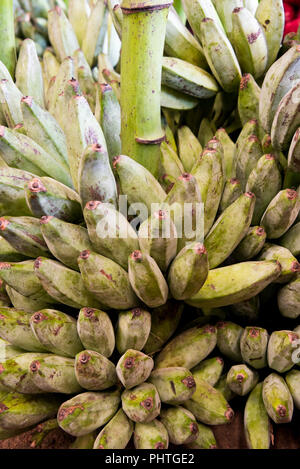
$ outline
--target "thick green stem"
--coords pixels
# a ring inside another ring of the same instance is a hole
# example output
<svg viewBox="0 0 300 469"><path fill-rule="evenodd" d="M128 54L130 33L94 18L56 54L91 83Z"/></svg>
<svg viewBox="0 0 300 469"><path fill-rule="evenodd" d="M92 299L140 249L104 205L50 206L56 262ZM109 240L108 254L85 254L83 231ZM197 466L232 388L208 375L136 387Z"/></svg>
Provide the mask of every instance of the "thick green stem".
<svg viewBox="0 0 300 469"><path fill-rule="evenodd" d="M122 123L121 133L122 143L122 153L131 157L144 166L156 176L158 172L160 153L160 144L164 137L164 133L161 127L160 100L162 60L168 11L173 0L149 0L141 2L134 0L123 0L122 5L123 17L122 36L121 73L121 101Z"/></svg>
<svg viewBox="0 0 300 469"><path fill-rule="evenodd" d="M13 0L0 0L0 45L1 43L0 52L0 59L5 65L14 79L14 75L16 62L15 36L14 27Z"/></svg>

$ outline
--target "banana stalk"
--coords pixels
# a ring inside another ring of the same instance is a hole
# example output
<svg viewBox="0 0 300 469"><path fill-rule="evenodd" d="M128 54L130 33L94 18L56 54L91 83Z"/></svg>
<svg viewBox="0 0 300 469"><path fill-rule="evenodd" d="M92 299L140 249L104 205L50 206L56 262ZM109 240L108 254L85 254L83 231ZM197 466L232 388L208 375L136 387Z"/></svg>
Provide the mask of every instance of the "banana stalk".
<svg viewBox="0 0 300 469"><path fill-rule="evenodd" d="M172 1L148 0L140 3L135 0L124 0L122 4L123 17L122 36L121 79L121 98L122 120L121 136L122 140L122 153L131 157L144 166L156 176L158 172L160 153L160 144L165 138L161 125L160 110L160 95L162 59L168 11Z"/></svg>
<svg viewBox="0 0 300 469"><path fill-rule="evenodd" d="M15 42L14 23L13 0L1 0L0 5L0 40L1 44L0 53L0 59L6 66L10 73L13 78L14 76L16 61L16 51Z"/></svg>

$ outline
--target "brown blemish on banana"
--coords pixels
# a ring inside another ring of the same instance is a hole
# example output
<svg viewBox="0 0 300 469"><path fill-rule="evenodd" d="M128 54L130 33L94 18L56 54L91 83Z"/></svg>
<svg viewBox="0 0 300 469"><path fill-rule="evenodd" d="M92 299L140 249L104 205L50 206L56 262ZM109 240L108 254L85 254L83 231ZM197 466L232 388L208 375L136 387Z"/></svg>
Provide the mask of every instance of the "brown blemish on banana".
<svg viewBox="0 0 300 469"><path fill-rule="evenodd" d="M90 356L88 354L84 353L82 353L79 358L80 363L85 364L89 362L90 358Z"/></svg>
<svg viewBox="0 0 300 469"><path fill-rule="evenodd" d="M47 190L46 188L38 178L34 178L33 180L28 183L28 187L31 192L36 193L43 192L47 192Z"/></svg>
<svg viewBox="0 0 300 469"><path fill-rule="evenodd" d="M48 319L47 318L42 312L37 312L32 316L33 320L34 323L37 324L43 321L44 320Z"/></svg>
<svg viewBox="0 0 300 469"><path fill-rule="evenodd" d="M40 367L40 362L37 360L36 360L32 362L30 366L30 370L34 373L38 371Z"/></svg>
<svg viewBox="0 0 300 469"><path fill-rule="evenodd" d="M3 231L5 230L9 223L9 221L2 217L0 219L0 230Z"/></svg>
<svg viewBox="0 0 300 469"><path fill-rule="evenodd" d="M251 34L247 36L247 41L248 39L249 44L252 44L257 40L261 33L261 32L260 28L256 33L251 33Z"/></svg>
<svg viewBox="0 0 300 469"><path fill-rule="evenodd" d="M153 407L154 406L153 399L152 397L148 397L148 398L141 402L140 405L146 409L147 410L151 410Z"/></svg>
<svg viewBox="0 0 300 469"><path fill-rule="evenodd" d="M195 380L194 380L193 376L189 376L185 378L182 381L183 384L189 389L194 387L195 386L196 386Z"/></svg>
<svg viewBox="0 0 300 469"><path fill-rule="evenodd" d="M71 406L68 408L64 408L59 410L58 415L58 420L61 421L69 415L73 413L76 409L84 410L84 407L81 405L73 405L75 406Z"/></svg>
<svg viewBox="0 0 300 469"><path fill-rule="evenodd" d="M102 268L99 272L103 275L109 280L111 281L112 280L112 276L111 274L107 274Z"/></svg>

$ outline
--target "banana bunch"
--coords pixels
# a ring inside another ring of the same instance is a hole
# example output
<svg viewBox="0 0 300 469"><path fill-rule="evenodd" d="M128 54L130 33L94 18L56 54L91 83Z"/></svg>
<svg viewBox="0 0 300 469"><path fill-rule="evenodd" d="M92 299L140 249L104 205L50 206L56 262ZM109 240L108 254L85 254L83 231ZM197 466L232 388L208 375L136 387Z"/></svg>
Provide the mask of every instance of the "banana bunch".
<svg viewBox="0 0 300 469"><path fill-rule="evenodd" d="M129 36L119 1L69 0L67 9L64 2L37 1L15 2L36 20L47 10L47 33L51 46L39 55L35 37L22 35L14 81L3 62L0 67L0 440L16 435L39 423L31 445L36 448L51 430L58 427L74 438L72 448L123 449L132 438L136 449L166 449L170 443L192 449L217 448L213 426L232 423L236 395L244 399L245 436L249 448L268 449L272 443L271 424L289 424L300 405L299 341L300 293L300 126L298 108L300 48L294 43L276 60L282 40L282 1L185 0L179 14L173 7L166 13L166 33L163 60L157 66L160 82L159 122L164 138L158 139L159 163L157 175L122 151L122 97L129 92L120 61L120 44ZM149 116L155 100L150 89L150 108L142 109ZM195 35L185 25L185 14ZM129 83L135 90L141 83ZM181 230L191 221L190 230ZM202 223L198 224L199 206Z"/></svg>

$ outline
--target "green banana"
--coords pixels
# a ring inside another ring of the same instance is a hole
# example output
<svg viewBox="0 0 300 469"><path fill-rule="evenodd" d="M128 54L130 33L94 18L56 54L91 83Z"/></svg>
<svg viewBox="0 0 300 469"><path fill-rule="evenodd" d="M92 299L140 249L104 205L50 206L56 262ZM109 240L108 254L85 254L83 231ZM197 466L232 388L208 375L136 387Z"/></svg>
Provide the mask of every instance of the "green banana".
<svg viewBox="0 0 300 469"><path fill-rule="evenodd" d="M243 0L245 8L247 8L251 13L254 16L257 10L259 3L260 0Z"/></svg>
<svg viewBox="0 0 300 469"><path fill-rule="evenodd" d="M274 261L251 261L219 268L209 271L207 279L200 291L193 297L185 301L189 304L195 307L220 307L225 306L249 299L259 293L279 276L282 268Z"/></svg>
<svg viewBox="0 0 300 469"><path fill-rule="evenodd" d="M138 238L135 231L122 213L117 211L114 206L108 203L102 203L97 200L92 200L86 204L83 213L87 226L89 237L93 246L95 251L116 262L126 270L128 270L128 255L139 247Z"/></svg>
<svg viewBox="0 0 300 469"><path fill-rule="evenodd" d="M240 345L242 357L245 362L250 365L256 369L264 368L267 364L267 349L269 337L267 330L259 327L249 327L251 326L245 328L240 340Z"/></svg>
<svg viewBox="0 0 300 469"><path fill-rule="evenodd" d="M162 402L173 405L178 405L190 398L196 390L196 386L195 381L191 373L188 369L180 367L171 367L167 368L160 368L152 371L148 381L156 387Z"/></svg>
<svg viewBox="0 0 300 469"><path fill-rule="evenodd" d="M192 369L193 376L200 378L205 381L209 383L211 386L215 386L219 380L223 371L224 363L223 359L220 357L214 357L212 358L208 358Z"/></svg>
<svg viewBox="0 0 300 469"><path fill-rule="evenodd" d="M274 331L269 338L267 355L268 359L268 367L280 373L283 373L290 370L294 365L293 356L293 352L297 346L299 342L299 336L297 333L287 330L280 331Z"/></svg>
<svg viewBox="0 0 300 469"><path fill-rule="evenodd" d="M88 0L69 0L68 11L68 16L71 24L78 40L80 46L81 46L86 33L88 23L88 19L90 15L91 9Z"/></svg>
<svg viewBox="0 0 300 469"><path fill-rule="evenodd" d="M235 8L239 8L244 6L244 4L243 0L224 0L220 1L216 0L212 0L213 3L220 19L227 35L229 39L231 38L232 28L232 12Z"/></svg>
<svg viewBox="0 0 300 469"><path fill-rule="evenodd" d="M48 354L39 354L35 353L24 353L20 355L16 356L5 361L0 364L1 372L0 380L0 384L11 391L20 392L23 394L37 394L44 393L42 389L34 383L32 377L30 373L30 366L31 362L35 359L41 359Z"/></svg>
<svg viewBox="0 0 300 469"><path fill-rule="evenodd" d="M74 359L63 357L56 355L49 355L49 356L33 358L29 366L29 376L33 384L43 392L70 394L77 393L82 390L76 379L74 369Z"/></svg>
<svg viewBox="0 0 300 469"><path fill-rule="evenodd" d="M193 168L191 173L195 178L199 188L201 197L201 201L204 205L204 236L208 233L213 224L221 200L223 188L223 180L224 182L223 174L222 161L219 152L216 150L211 150L207 149L203 153L200 159Z"/></svg>
<svg viewBox="0 0 300 469"><path fill-rule="evenodd" d="M223 374L214 388L218 391L222 392L221 393L228 402L234 398L236 396L235 395L232 391L227 384L227 375L225 374Z"/></svg>
<svg viewBox="0 0 300 469"><path fill-rule="evenodd" d="M288 157L288 168L294 171L299 172L300 164L300 128L298 128L295 133L292 140L289 150Z"/></svg>
<svg viewBox="0 0 300 469"><path fill-rule="evenodd" d="M283 36L285 17L284 11L283 4L282 0L260 0L257 8L255 14L254 12L256 18L261 25L262 26L267 45L268 51L268 58L267 69L274 63L279 52Z"/></svg>
<svg viewBox="0 0 300 469"><path fill-rule="evenodd" d="M74 436L81 436L89 433L104 425L113 417L117 410L119 405L120 399L119 391L113 391L107 392L103 391L101 392L85 392L77 395L61 405L58 411L57 418L59 426L66 432Z"/></svg>
<svg viewBox="0 0 300 469"><path fill-rule="evenodd" d="M163 346L173 334L177 328L181 318L183 310L183 304L179 302L168 300L165 305L160 306L162 307L154 308L151 312L151 328L149 336L146 343L143 348L144 352L148 354L152 354L161 350Z"/></svg>
<svg viewBox="0 0 300 469"><path fill-rule="evenodd" d="M105 36L106 30L108 11L105 1L101 0L94 4L90 15L87 20L86 32L82 40L82 50L90 66L94 64L99 54L99 53L103 52L103 44Z"/></svg>
<svg viewBox="0 0 300 469"><path fill-rule="evenodd" d="M267 133L270 133L273 120L279 104L281 100L291 87L291 79L294 86L300 81L300 75L298 71L300 58L300 46L295 46L291 48L270 67L265 77L261 90L261 94L259 106L259 116L261 124Z"/></svg>
<svg viewBox="0 0 300 469"><path fill-rule="evenodd" d="M252 171L256 166L259 160L263 156L262 154L261 143L256 135L250 135L244 142L243 144L238 147L236 157L236 171L237 177L241 183L242 187L245 189L249 177Z"/></svg>
<svg viewBox="0 0 300 469"><path fill-rule="evenodd" d="M39 176L49 176L66 185L72 188L72 182L67 168L57 162L57 161L52 155L48 153L39 145L30 138L20 133L2 126L0 128L0 156L2 156L6 163L13 167L28 171Z"/></svg>
<svg viewBox="0 0 300 469"><path fill-rule="evenodd" d="M68 268L56 261L47 259L44 257L38 257L36 260L34 265L36 274L46 292L59 303L65 304L74 308L80 308L87 304L91 307L98 307L99 303L93 295L85 288L84 283L79 273Z"/></svg>
<svg viewBox="0 0 300 469"><path fill-rule="evenodd" d="M223 212L239 198L242 194L242 190L241 185L239 180L235 178L231 178L226 181L225 184L222 196L220 203L219 209L221 213ZM250 192L252 191L247 191Z"/></svg>
<svg viewBox="0 0 300 469"><path fill-rule="evenodd" d="M207 63L201 46L196 39L184 25L174 7L170 7L166 29L165 47L164 48L165 54L170 57L177 57L203 69L207 69Z"/></svg>
<svg viewBox="0 0 300 469"><path fill-rule="evenodd" d="M24 189L26 185L34 176L34 175L28 172L8 167L4 167L0 169L0 210L1 216L5 215L20 216L24 215L26 216L30 216L31 212L27 206L24 194ZM0 258L5 261L2 257Z"/></svg>
<svg viewBox="0 0 300 469"><path fill-rule="evenodd" d="M0 397L0 406L2 411L0 417L0 426L1 430L9 431L14 430L19 430L23 431L27 428L31 427L47 419L55 417L57 411L60 404L60 399L55 396L45 396L21 394L17 392L11 392L9 393L2 393Z"/></svg>
<svg viewBox="0 0 300 469"><path fill-rule="evenodd" d="M177 366L191 369L203 360L214 349L217 342L217 336L215 327L208 325L202 327L198 326L187 330L178 335L169 342L156 357L155 364L156 369L172 367Z"/></svg>
<svg viewBox="0 0 300 469"><path fill-rule="evenodd" d="M174 178L178 178L183 172L184 174L184 169L182 164L178 156L176 151L165 141L160 144L161 158L159 172L159 181L164 189L166 185L165 180L166 175L170 176Z"/></svg>
<svg viewBox="0 0 300 469"><path fill-rule="evenodd" d="M30 326L36 338L45 349L55 354L67 357L74 357L83 347L77 332L77 327L76 320L72 317L62 312L51 309L41 309L41 310L33 314L30 320Z"/></svg>
<svg viewBox="0 0 300 469"><path fill-rule="evenodd" d="M169 445L169 437L167 429L161 421L155 419L150 422L146 423L136 422L134 430L134 445L136 449L167 449Z"/></svg>
<svg viewBox="0 0 300 469"><path fill-rule="evenodd" d="M243 396L247 394L255 387L259 380L259 376L257 372L252 370L244 364L240 365L236 365L231 367L227 375L227 384L234 393L238 395Z"/></svg>
<svg viewBox="0 0 300 469"><path fill-rule="evenodd" d="M269 204L281 189L282 185L282 180L278 165L274 155L267 154L260 157L256 165L250 173L246 185L246 190L251 191L255 194L256 198L252 220L252 224L257 224L260 222L261 218Z"/></svg>
<svg viewBox="0 0 300 469"><path fill-rule="evenodd" d="M205 240L204 244L208 254L208 259L210 270L221 264L234 250L246 234L250 226L255 203L255 197L253 193L247 192L239 197L235 202L224 210L224 211L216 221Z"/></svg>
<svg viewBox="0 0 300 469"><path fill-rule="evenodd" d="M274 239L281 237L285 233L286 233L297 217L300 207L300 198L297 190L286 189L277 193L277 195L272 199L262 217L260 224L265 230L269 238Z"/></svg>
<svg viewBox="0 0 300 469"><path fill-rule="evenodd" d="M70 188L59 182L49 177L41 177L43 178L34 177L27 185L25 188L25 195L27 204L33 215L37 217L48 216L53 216L65 221L74 223L79 221L82 219L82 215L80 201L78 194Z"/></svg>
<svg viewBox="0 0 300 469"><path fill-rule="evenodd" d="M195 450L196 449L216 449L217 447L217 443L212 430L210 427L200 423L201 422L197 422L198 428L198 435L196 439L191 443L189 443L185 446L189 449Z"/></svg>
<svg viewBox="0 0 300 469"><path fill-rule="evenodd" d="M221 22L217 12L211 0L182 0L184 11L190 24L193 31L202 44L201 25L201 21L205 18L212 18L215 22L218 28L223 32L224 30Z"/></svg>
<svg viewBox="0 0 300 469"><path fill-rule="evenodd" d="M112 165L113 158L121 154L121 141L120 137L121 129L121 111L119 102L115 93L111 86L105 83L106 84L100 84L97 88L97 97L95 114L100 124L104 134L107 145L110 162Z"/></svg>
<svg viewBox="0 0 300 469"><path fill-rule="evenodd" d="M260 296L256 295L248 300L240 302L230 306L230 309L233 315L236 319L254 323L257 319L259 315L260 311Z"/></svg>
<svg viewBox="0 0 300 469"><path fill-rule="evenodd" d="M161 88L160 102L162 107L175 110L186 110L193 109L197 106L199 102L198 98L196 98L190 95L182 93L174 89L164 85L162 85Z"/></svg>
<svg viewBox="0 0 300 469"><path fill-rule="evenodd" d="M294 225L285 233L283 237L278 240L278 243L282 246L286 248L296 257L298 257L300 253L300 224L299 222Z"/></svg>
<svg viewBox="0 0 300 469"><path fill-rule="evenodd" d="M267 243L263 248L262 252L260 253L259 260L275 260L279 262L282 268L280 276L276 279L276 283L286 283L293 279L297 274L300 270L300 265L296 258L292 254L288 249L271 243Z"/></svg>
<svg viewBox="0 0 300 469"><path fill-rule="evenodd" d="M28 260L17 263L8 263L6 262L0 263L0 277L5 283L19 294L28 298L29 299L44 302L45 305L53 303L53 299L46 294L41 284L37 278L34 271L34 260Z"/></svg>
<svg viewBox="0 0 300 469"><path fill-rule="evenodd" d="M105 148L99 144L92 144L94 145L87 146L80 160L78 171L78 192L79 192L82 204L84 206L91 200L97 200L103 202L109 203L116 206L117 202L117 189L116 184L109 162L108 155Z"/></svg>
<svg viewBox="0 0 300 469"><path fill-rule="evenodd" d="M79 168L82 154L88 145L99 144L106 153L107 149L104 136L101 128L98 122L92 112L87 101L84 96L76 95L67 99L68 105L68 110L69 114L63 125L63 129L66 135L67 144L70 166L70 170L75 188L78 188Z"/></svg>
<svg viewBox="0 0 300 469"><path fill-rule="evenodd" d="M179 445L191 443L197 438L198 434L198 426L195 418L193 414L189 411L180 406L175 407L170 407L166 409L162 409L161 414L160 413L162 423L166 428L168 433L170 442L175 445Z"/></svg>
<svg viewBox="0 0 300 469"><path fill-rule="evenodd" d="M45 95L47 95L47 91L50 83L51 78L57 75L59 69L59 65L60 65L56 57L48 47L44 52L43 55L43 71L44 87Z"/></svg>
<svg viewBox="0 0 300 469"><path fill-rule="evenodd" d="M210 140L214 137L214 133L215 129L212 122L207 118L205 116L201 121L199 128L198 135L198 140L199 140L202 147L206 146L209 140Z"/></svg>
<svg viewBox="0 0 300 469"><path fill-rule="evenodd" d="M206 59L216 79L224 90L229 93L237 91L241 78L241 69L233 48L227 37L216 21L210 17L206 17L201 21L200 28L200 37Z"/></svg>
<svg viewBox="0 0 300 469"><path fill-rule="evenodd" d="M153 359L149 356L139 351L131 349L128 349L120 358L116 366L116 372L119 379L122 384L126 389L130 389L146 381L149 377L154 365Z"/></svg>
<svg viewBox="0 0 300 469"><path fill-rule="evenodd" d="M294 319L299 317L299 303L300 285L300 281L298 277L289 283L285 286L278 292L278 296L277 300L279 309L282 316Z"/></svg>
<svg viewBox="0 0 300 469"><path fill-rule="evenodd" d="M162 209L169 210L171 213L175 226L178 239L177 246L177 251L179 251L188 244L194 241L202 242L203 232L203 223L204 221L202 216L203 210L203 205L199 188L196 177L192 174L184 173L176 179L177 180L165 199L165 203L161 205Z"/></svg>
<svg viewBox="0 0 300 469"><path fill-rule="evenodd" d="M64 170L69 172L69 166L66 140L64 134L60 126L51 114L40 107L31 97L28 96L21 99L21 109L23 117L23 123L26 135L35 141L48 153L56 160L58 164L63 166Z"/></svg>
<svg viewBox="0 0 300 469"><path fill-rule="evenodd" d="M300 407L299 382L300 374L299 370L292 370L286 375L285 379L291 394L293 398L294 404L297 409L299 409Z"/></svg>
<svg viewBox="0 0 300 469"><path fill-rule="evenodd" d="M116 329L116 347L119 353L121 354L125 353L128 349L141 350L143 349L148 340L151 328L151 314L146 310L139 308L133 308L133 309L119 313Z"/></svg>
<svg viewBox="0 0 300 469"><path fill-rule="evenodd" d="M14 128L17 124L22 123L22 119L23 121L20 105L20 101L22 97L22 94L13 82L12 80L4 79L0 79L0 103L1 113L5 119L7 124L10 128Z"/></svg>
<svg viewBox="0 0 300 469"><path fill-rule="evenodd" d="M138 233L139 243L142 253L144 253L151 256L157 263L162 272L166 271L172 259L176 256L177 248L177 232L173 221L168 211L166 210L159 210L153 213L150 217L141 224Z"/></svg>
<svg viewBox="0 0 300 469"><path fill-rule="evenodd" d="M265 73L268 61L268 49L266 40L262 28L259 23L247 8L235 8L232 13L232 32L230 36L234 49L243 72L252 74L255 80L259 78Z"/></svg>
<svg viewBox="0 0 300 469"><path fill-rule="evenodd" d="M24 96L32 96L38 105L44 108L44 86L41 65L37 53L35 44L33 40L28 38L23 41L20 50L15 72L16 80L16 85Z"/></svg>
<svg viewBox="0 0 300 469"><path fill-rule="evenodd" d="M154 420L160 413L161 403L157 390L153 384L149 383L143 383L129 390L126 389L121 395L122 405L123 410L128 417L135 422L142 423L148 423Z"/></svg>
<svg viewBox="0 0 300 469"><path fill-rule="evenodd" d="M1 236L6 239L12 247L16 249L20 253L28 257L36 257L40 255L46 256L50 255L41 232L39 222L36 218L24 216L20 217L0 217L0 224Z"/></svg>
<svg viewBox="0 0 300 469"><path fill-rule="evenodd" d="M282 99L279 104L272 123L271 134L272 144L275 149L279 151L287 150L294 135L300 124L299 114L298 110L299 104L300 82L299 82L289 90Z"/></svg>
<svg viewBox="0 0 300 469"><path fill-rule="evenodd" d="M120 155L114 158L113 166L117 173L120 183L121 192L127 196L129 205L137 203L141 203L145 204L149 212L151 211L151 204L155 203L160 204L165 200L166 194L158 182L146 168L129 157L124 155ZM148 213L142 216L143 220L148 218Z"/></svg>
<svg viewBox="0 0 300 469"><path fill-rule="evenodd" d="M258 383L248 397L244 413L244 426L248 449L269 449L271 441L271 429L268 414L265 408L262 396L263 383Z"/></svg>
<svg viewBox="0 0 300 469"><path fill-rule="evenodd" d="M75 441L70 445L68 449L93 449L96 433L95 431L92 432L82 436L76 437Z"/></svg>
<svg viewBox="0 0 300 469"><path fill-rule="evenodd" d="M188 126L183 126L178 129L177 138L178 136L178 143L179 155L185 171L190 172L200 157L202 151L202 147L199 141Z"/></svg>
<svg viewBox="0 0 300 469"><path fill-rule="evenodd" d="M6 284L6 292L9 297L10 301L14 308L18 309L22 309L24 311L28 313L32 313L40 309L45 308L51 307L53 303L53 299L51 299L47 294L43 295L38 299L33 298L24 296Z"/></svg>
<svg viewBox="0 0 300 469"><path fill-rule="evenodd" d="M223 154L224 162L223 160L225 171L224 178L230 179L235 177L236 174L235 169L235 156L236 150L235 145L224 128L221 128L216 131L215 136L221 143L223 148Z"/></svg>
<svg viewBox="0 0 300 469"><path fill-rule="evenodd" d="M168 297L168 286L155 260L149 255L138 250L136 250L129 255L128 262L128 274L130 283L137 296L148 306L153 308L160 306L166 302Z"/></svg>
<svg viewBox="0 0 300 469"><path fill-rule="evenodd" d="M207 277L209 268L207 252L204 246L198 242L194 242L187 245L177 254L170 267L168 275L168 284L173 297L178 300L184 300L194 295L204 283Z"/></svg>
<svg viewBox="0 0 300 469"><path fill-rule="evenodd" d="M54 79L54 77L51 77L47 93L48 97L48 103L47 108L54 116L62 128L63 128L64 119L60 112L58 112L57 108L61 99L65 103L64 96L67 84L73 77L76 78L76 71L73 58L71 56L67 56L60 64ZM53 89L50 88L53 86Z"/></svg>
<svg viewBox="0 0 300 469"><path fill-rule="evenodd" d="M162 66L162 84L181 92L188 94L197 98L204 99L210 98L216 94L218 90L218 85L212 75L199 67L183 60L173 57L163 57Z"/></svg>
<svg viewBox="0 0 300 469"><path fill-rule="evenodd" d="M122 309L123 310L136 306L138 301L130 282L130 275L119 265L114 261L92 251L83 250L78 258L78 264L81 274L82 280L88 291L102 304L107 308Z"/></svg>
<svg viewBox="0 0 300 469"><path fill-rule="evenodd" d="M115 415L104 428L100 432L95 440L93 448L96 449L125 449L132 435L133 431L133 424L130 419L129 420L121 408Z"/></svg>
<svg viewBox="0 0 300 469"><path fill-rule="evenodd" d="M93 112L95 111L96 101L96 89L95 82L93 76L92 71L81 49L77 49L74 54L75 68L80 88L83 94L86 98Z"/></svg>
<svg viewBox="0 0 300 469"><path fill-rule="evenodd" d="M48 12L48 29L49 39L52 46L58 59L61 63L67 56L72 56L75 51L79 48L79 44L74 31L71 24L65 14L63 10L58 6L57 6Z"/></svg>
<svg viewBox="0 0 300 469"><path fill-rule="evenodd" d="M233 411L224 397L221 392L217 390L207 382L198 377L195 377L196 385L196 390L191 399L184 402L183 405L202 423L209 425L218 425L229 424L232 420L234 415Z"/></svg>
<svg viewBox="0 0 300 469"><path fill-rule="evenodd" d="M243 126L252 119L256 119L259 114L259 108L260 92L261 92L260 88L253 77L250 73L245 73L242 78L240 84L238 99L238 110L239 116Z"/></svg>
<svg viewBox="0 0 300 469"><path fill-rule="evenodd" d="M81 252L86 249L93 249L86 228L79 225L68 223L58 218L51 216L43 216L40 221L42 235L46 243L49 250L53 255L57 259L68 267L74 270L79 270L77 260L80 253Z"/></svg>
<svg viewBox="0 0 300 469"><path fill-rule="evenodd" d="M291 421L293 414L293 410L294 408L292 396L289 390L287 385L284 380L281 376L275 373L271 373L270 375L266 377L263 383L262 395L263 399L264 405L269 416L276 424L287 423Z"/></svg>
<svg viewBox="0 0 300 469"><path fill-rule="evenodd" d="M244 331L244 329L239 325L229 321L223 321L217 323L217 345L221 353L231 360L237 362L241 362L242 358L240 346L240 341Z"/></svg>
<svg viewBox="0 0 300 469"><path fill-rule="evenodd" d="M95 351L89 350L84 350L77 354L75 358L75 373L78 383L85 389L92 391L101 391L117 384L117 377L115 365L103 355Z"/></svg>

